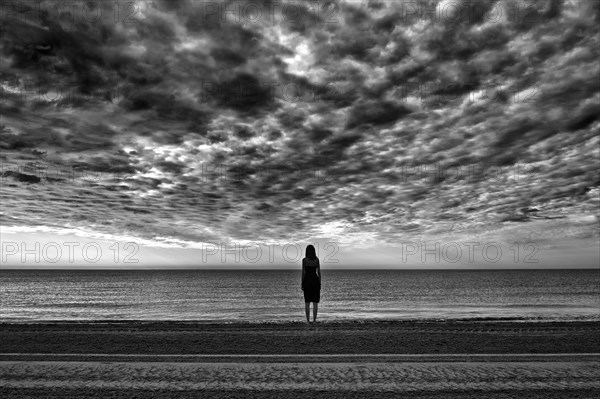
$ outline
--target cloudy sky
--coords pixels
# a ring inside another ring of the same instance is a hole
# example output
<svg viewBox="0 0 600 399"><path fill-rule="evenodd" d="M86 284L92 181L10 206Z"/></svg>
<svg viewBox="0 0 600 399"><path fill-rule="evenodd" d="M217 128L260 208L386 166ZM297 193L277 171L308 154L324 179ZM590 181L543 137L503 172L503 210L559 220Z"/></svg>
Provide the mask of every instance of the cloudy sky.
<svg viewBox="0 0 600 399"><path fill-rule="evenodd" d="M599 230L600 3L595 1L398 1L226 2L159 1L2 3L1 29L0 216L3 266L120 267L232 266L241 252L243 265L297 267L297 247L317 242L320 257L329 259L334 267L431 267L438 255L447 267L573 267L594 265L598 260ZM469 243L475 242L474 260L469 262ZM126 256L139 262L124 264Z"/></svg>

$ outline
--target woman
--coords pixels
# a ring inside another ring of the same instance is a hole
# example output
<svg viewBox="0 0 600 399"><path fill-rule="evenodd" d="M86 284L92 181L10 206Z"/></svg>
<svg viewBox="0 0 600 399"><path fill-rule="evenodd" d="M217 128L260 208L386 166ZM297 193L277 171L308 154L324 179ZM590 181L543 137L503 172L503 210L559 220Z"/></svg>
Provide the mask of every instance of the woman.
<svg viewBox="0 0 600 399"><path fill-rule="evenodd" d="M306 256L302 261L302 278L301 287L304 292L306 318L308 323L310 323L310 303L313 302L313 322L316 322L318 309L318 304L320 300L321 278L321 273L319 259L317 258L315 249L313 245L308 245L306 249Z"/></svg>

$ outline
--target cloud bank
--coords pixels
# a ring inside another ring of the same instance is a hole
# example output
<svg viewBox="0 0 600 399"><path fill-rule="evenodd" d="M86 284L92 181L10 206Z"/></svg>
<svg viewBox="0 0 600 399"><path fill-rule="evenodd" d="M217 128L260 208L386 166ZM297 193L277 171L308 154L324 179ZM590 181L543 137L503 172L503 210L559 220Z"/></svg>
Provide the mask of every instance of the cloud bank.
<svg viewBox="0 0 600 399"><path fill-rule="evenodd" d="M315 239L329 239L351 248L395 247L400 241L492 238L508 242L534 238L544 246L573 241L583 246L598 245L600 88L599 37L600 8L594 1L450 1L218 2L184 0L143 2L23 2L2 4L1 91L1 226L15 228L38 228L39 232L81 227L105 235L137 237L141 242L176 242L188 248L203 242L305 242Z"/></svg>

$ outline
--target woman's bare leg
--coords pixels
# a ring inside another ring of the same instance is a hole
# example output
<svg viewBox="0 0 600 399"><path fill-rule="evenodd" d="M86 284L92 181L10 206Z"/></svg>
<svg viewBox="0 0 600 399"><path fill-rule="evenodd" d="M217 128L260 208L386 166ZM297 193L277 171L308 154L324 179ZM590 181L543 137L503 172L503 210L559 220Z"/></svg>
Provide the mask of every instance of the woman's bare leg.
<svg viewBox="0 0 600 399"><path fill-rule="evenodd" d="M305 308L306 316L307 323L310 323L310 302L306 302L305 304Z"/></svg>
<svg viewBox="0 0 600 399"><path fill-rule="evenodd" d="M318 303L313 303L313 322L316 322L318 309Z"/></svg>

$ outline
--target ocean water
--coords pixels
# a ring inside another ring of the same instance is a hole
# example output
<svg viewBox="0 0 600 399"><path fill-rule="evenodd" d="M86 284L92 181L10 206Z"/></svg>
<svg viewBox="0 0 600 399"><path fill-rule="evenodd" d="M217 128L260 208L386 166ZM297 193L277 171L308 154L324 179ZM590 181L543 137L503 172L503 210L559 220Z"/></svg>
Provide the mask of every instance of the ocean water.
<svg viewBox="0 0 600 399"><path fill-rule="evenodd" d="M301 321L305 318L299 271L240 271L79 271L37 270L25 271L1 270L0 275L0 322L21 321L31 322L57 320L138 320L239 321L259 322L268 321ZM600 320L600 270L588 270L408 271L388 270L324 270L319 317L320 321L363 320L435 320L491 318L529 320Z"/></svg>

